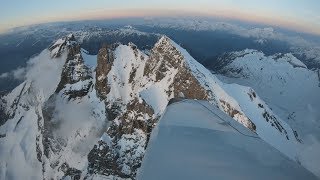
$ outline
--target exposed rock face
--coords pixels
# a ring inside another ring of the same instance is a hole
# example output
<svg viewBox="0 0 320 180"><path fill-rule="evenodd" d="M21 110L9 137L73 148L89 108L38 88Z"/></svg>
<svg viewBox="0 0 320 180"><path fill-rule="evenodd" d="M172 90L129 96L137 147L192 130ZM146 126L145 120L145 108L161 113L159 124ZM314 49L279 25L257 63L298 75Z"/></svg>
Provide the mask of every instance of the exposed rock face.
<svg viewBox="0 0 320 180"><path fill-rule="evenodd" d="M66 50L71 46L72 46L72 44L76 43L76 40L73 34L69 34L69 35L63 38L58 40L52 45L48 48L50 52L51 58L59 58L63 53Z"/></svg>
<svg viewBox="0 0 320 180"><path fill-rule="evenodd" d="M43 179L56 179L67 178L76 179L85 178L89 179L97 175L110 178L135 179L147 146L151 132L164 111L170 99L175 98L184 98L206 100L213 104L242 124L253 131L257 130L256 126L242 110L238 102L226 92L224 84L197 62L184 50L167 37L162 37L148 55L139 50L132 42L127 45L115 44L102 47L97 56L97 65L89 68L79 45L72 35L57 41L49 48L51 60L67 55L60 74L56 74L61 79L49 89L54 93L44 95L37 91L37 87L28 81L16 88L12 94L3 99L4 113L11 116L10 122L14 122L19 129L19 124L26 122L25 115L36 123L29 126L34 127L31 135L34 140L34 158L41 171L37 171ZM0 131L0 137L6 138L6 132ZM266 110L269 114L272 118L272 111ZM256 96L251 90L250 96ZM257 107L261 109L264 105Z"/></svg>
<svg viewBox="0 0 320 180"><path fill-rule="evenodd" d="M214 91L220 91L220 89L215 89L211 84L210 80L203 78L209 75L202 74L204 73L197 69L192 69L191 65L192 66L198 66L189 63L187 59L188 54L184 54L176 47L178 46L167 37L162 37L152 50L150 60L146 63L145 74L156 74L156 81L161 80L161 77L165 77L168 72L172 68L177 72L173 79L172 83L169 87L169 96L176 98L182 96L189 99L208 100L217 106L223 111L225 112L245 126L254 131L255 131L255 125L241 110L230 103L223 99L223 97L219 98L219 93ZM218 83L218 80L215 80L214 84ZM201 85L200 80L202 83Z"/></svg>
<svg viewBox="0 0 320 180"><path fill-rule="evenodd" d="M61 79L56 90L56 93L60 92L67 84L74 84L80 81L84 81L92 78L91 75L90 69L84 65L84 61L82 56L81 55L81 49L79 44L73 43L75 44L71 45L68 49L68 53L65 65L64 65L62 74L61 75ZM80 96L85 94L78 93ZM67 93L71 94L70 92Z"/></svg>
<svg viewBox="0 0 320 180"><path fill-rule="evenodd" d="M110 125L103 138L91 151L88 157L89 163L89 176L93 174L102 174L106 176L111 176L134 179L143 157L152 128L153 128L164 110L165 106L161 106L162 103L167 104L171 98L181 97L193 99L210 100L215 103L215 99L214 91L205 89L191 70L186 58L169 38L163 36L151 51L149 56L147 56L137 49L135 45L131 43L127 46L120 45L112 50L104 47L99 52L98 57L96 90L102 94L101 98L105 101L109 119ZM254 125L241 111L229 104L221 109L228 113L235 115L242 116L244 125L255 131ZM151 102L149 98L155 95L159 95L161 99L155 103ZM122 72L118 73L121 68Z"/></svg>
<svg viewBox="0 0 320 180"><path fill-rule="evenodd" d="M136 175L136 171L140 166L149 137L154 126L158 119L153 117L153 109L144 102L140 103L138 99L136 99L126 106L126 111L113 120L104 137L110 138L110 141L100 141L93 149L88 156L89 166L89 173L93 174L95 173L102 174L107 176L111 175L123 178L129 178L134 179Z"/></svg>
<svg viewBox="0 0 320 180"><path fill-rule="evenodd" d="M157 43L157 45L153 48L149 57L140 52L134 44L130 43L127 47L121 46L117 49L104 48L100 49L98 56L97 75L97 80L96 89L101 94L105 101L109 119L111 123L104 136L111 140L106 143L105 141L100 141L89 154L89 173L96 173L108 176L117 176L123 178L135 178L137 169L139 168L151 131L159 119L159 115L154 110L139 94L149 89L158 84L165 83L165 87L159 87L165 95L163 100L167 103L171 97L179 97L179 93L183 93L186 98L207 99L206 91L201 86L197 80L192 76L185 63L184 58L175 47L171 44L169 39L165 38ZM126 95L130 99L127 104L117 98L113 97L112 93L117 91L121 92L123 87L129 88ZM131 55L120 55L116 53L122 49L127 49ZM122 74L118 74L114 71L124 67ZM107 80L110 79L114 80L112 87ZM115 83L119 85L119 89L115 89ZM129 78L121 80L122 76ZM161 108L160 113L165 109ZM125 145L132 143L135 145ZM102 153L104 157L101 160ZM130 58L125 60L122 58ZM188 84L183 83L188 81ZM121 63L116 61L123 61ZM173 78L166 78L169 76Z"/></svg>
<svg viewBox="0 0 320 180"><path fill-rule="evenodd" d="M112 50L110 46L105 45L104 47L99 50L97 59L96 78L96 83L95 87L100 97L100 98L105 99L107 95L110 91L110 86L109 88L107 76L113 64L114 59Z"/></svg>
<svg viewBox="0 0 320 180"><path fill-rule="evenodd" d="M174 80L173 89L175 89L174 93L174 97L178 97L180 96L179 93L182 93L183 97L191 99L206 100L208 100L209 99L208 92L201 86L197 80L191 73L191 72L186 69L181 69L183 70L179 71Z"/></svg>
<svg viewBox="0 0 320 180"><path fill-rule="evenodd" d="M55 57L60 56L63 51L67 51L67 57L61 75L60 81L55 91L55 94L52 94L48 100L44 105L42 110L43 114L43 137L44 153L47 158L50 158L50 152L55 154L59 154L66 142L64 142L54 137L53 133L58 127L60 125L53 121L55 114L56 102L59 97L57 96L67 97L68 100L79 98L86 96L90 90L92 86L92 72L84 63L83 56L82 58L80 44L77 43L72 35L70 35L65 38L61 45L57 44L48 49L52 51L55 46L59 47L59 53ZM83 86L79 88L75 88L71 85L73 85L80 82ZM69 167L67 163L65 163L62 169ZM54 168L57 166L51 163L50 167ZM66 46L68 47L61 47Z"/></svg>
<svg viewBox="0 0 320 180"><path fill-rule="evenodd" d="M144 68L140 67L134 68L140 64L134 64L145 60L143 55L132 43L126 47L122 45L118 48L101 48L98 55L97 78L96 88L102 98L106 104L106 108L110 125L104 136L108 141L101 140L91 151L88 156L89 166L88 176L95 174L101 174L107 176L111 176L134 179L136 175L137 170L140 166L151 131L155 125L159 117L155 116L153 108L137 96L139 92L132 92L137 88L141 88L142 79L138 77L137 68ZM124 96L129 96L129 101L125 103L117 97L114 97L113 93L121 92L123 87L127 87L128 94L124 94ZM123 48L130 51L132 57L120 56L116 52ZM131 71L124 70L119 74L118 70L124 68L129 68L128 65L133 66ZM129 77L128 79L122 79L122 76ZM130 57L136 60L124 59ZM114 82L107 82L109 78ZM112 85L109 83L115 83L118 85ZM125 61L121 63L116 61Z"/></svg>
<svg viewBox="0 0 320 180"><path fill-rule="evenodd" d="M174 97L179 97L179 93L183 94L185 98L207 100L208 98L207 92L205 90L200 84L197 79L193 76L186 64L183 55L171 44L171 40L167 37L163 37L163 39L159 41L153 49L152 49L150 58L147 62L144 70L144 74L149 77L155 74L155 81L158 82L162 80L171 69L173 69L176 71L176 75L175 75L171 85L170 85L169 89L173 89L175 91L168 91L168 95Z"/></svg>
<svg viewBox="0 0 320 180"><path fill-rule="evenodd" d="M1 126L6 123L6 122L9 118L9 117L5 109L5 107L6 103L4 99L0 99L0 126Z"/></svg>
<svg viewBox="0 0 320 180"><path fill-rule="evenodd" d="M75 148L74 141L69 139L72 138L77 142L77 138L81 141L86 141L87 132L80 132L83 127L79 126L73 130L71 127L70 132L75 131L75 134L67 135L63 134L59 134L60 129L66 122L63 121L74 121L63 115L59 117L57 114L62 113L61 111L70 111L67 109L60 109L60 106L77 106L76 104L83 103L88 103L85 99L89 99L89 104L94 102L91 99L90 95L95 95L92 90L94 81L92 71L93 70L85 65L83 57L82 57L80 44L77 43L72 35L69 35L62 44L68 47L60 48L59 51L67 51L67 57L61 73L61 77L54 94L52 94L48 100L43 104L42 113L38 115L41 120L38 124L42 137L37 137L37 152L39 161L42 162L44 178L46 176L55 178L70 177L73 179L80 179L82 169L79 169L62 157L66 156L67 152L69 148ZM88 118L95 117L94 111L88 112L83 115L88 115ZM104 118L104 113L98 115L97 119ZM58 176L56 175L52 176L52 174L58 174L56 173L62 174ZM94 128L89 125L88 129ZM77 123L77 119L74 119L75 123ZM77 114L82 112L73 112ZM84 137L80 137L82 133ZM43 142L39 142L41 138ZM75 101L77 103L72 105ZM85 108L91 108L89 106ZM64 112L68 114L70 112Z"/></svg>
<svg viewBox="0 0 320 180"><path fill-rule="evenodd" d="M238 110L234 108L227 102L223 100L220 100L220 104L222 108L223 108L225 112L233 118L236 118L238 116L243 116L245 115ZM246 118L245 121L241 122L247 127L253 131L256 131L256 125L248 118Z"/></svg>
<svg viewBox="0 0 320 180"><path fill-rule="evenodd" d="M305 118L305 114L310 114L304 110L306 109L296 107L311 106L317 107L319 106L317 101L320 97L317 93L320 89L316 87L318 76L317 71L308 69L306 65L290 53L284 54L280 53L268 56L262 52L255 50L248 49L240 51L227 53L224 55L218 58L218 66L215 65L214 71L226 77L230 83L244 84L251 87L257 91L253 92L248 91L247 93L251 101L255 101L257 94L263 95L273 110L279 112L280 117L275 116L268 108L261 104L258 104L259 108L263 111L263 120L270 124L271 128L275 129L287 139L291 139L288 131L283 129L283 124L278 120L280 119L287 120L290 125L303 131L303 129L313 129L313 125L305 128L305 121L311 121L305 119L299 123L299 116ZM299 137L296 135L303 133L295 131L295 137ZM303 141L299 138L296 138L298 142ZM302 91L299 89L305 89ZM299 125L296 124L298 121Z"/></svg>

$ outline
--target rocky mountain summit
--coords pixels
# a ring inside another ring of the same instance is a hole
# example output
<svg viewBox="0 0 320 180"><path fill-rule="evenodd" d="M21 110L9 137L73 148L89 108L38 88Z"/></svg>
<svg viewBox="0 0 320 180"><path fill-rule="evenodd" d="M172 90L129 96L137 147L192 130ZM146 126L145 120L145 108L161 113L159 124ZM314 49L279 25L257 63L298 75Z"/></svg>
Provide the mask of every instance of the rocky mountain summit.
<svg viewBox="0 0 320 180"><path fill-rule="evenodd" d="M289 125L274 113L252 88L235 84L227 84L222 82L208 70L200 64L185 50L166 36L161 37L150 51L141 51L132 42L125 45L117 43L103 45L97 55L90 55L82 46L72 34L58 40L29 62L25 81L11 92L1 98L0 105L1 109L0 144L0 179L68 179L93 179L97 178L135 179L147 147L151 132L163 114L168 103L173 98L180 98L206 100L259 136L291 159L296 160L296 152L292 150L295 144L301 143L297 132L291 129Z"/></svg>

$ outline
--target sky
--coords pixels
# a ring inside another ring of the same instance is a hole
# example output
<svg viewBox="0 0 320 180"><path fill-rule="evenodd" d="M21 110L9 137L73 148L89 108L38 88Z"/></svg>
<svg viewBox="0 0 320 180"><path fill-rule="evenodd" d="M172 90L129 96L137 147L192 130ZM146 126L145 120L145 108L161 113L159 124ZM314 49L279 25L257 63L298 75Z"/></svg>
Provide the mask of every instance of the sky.
<svg viewBox="0 0 320 180"><path fill-rule="evenodd" d="M121 18L126 17L174 16L195 16L218 17L240 20L265 24L291 29L300 32L305 32L320 35L320 0L174 0L157 0L159 1L151 0L0 0L0 32L3 32L11 28L21 26L48 22L80 20Z"/></svg>

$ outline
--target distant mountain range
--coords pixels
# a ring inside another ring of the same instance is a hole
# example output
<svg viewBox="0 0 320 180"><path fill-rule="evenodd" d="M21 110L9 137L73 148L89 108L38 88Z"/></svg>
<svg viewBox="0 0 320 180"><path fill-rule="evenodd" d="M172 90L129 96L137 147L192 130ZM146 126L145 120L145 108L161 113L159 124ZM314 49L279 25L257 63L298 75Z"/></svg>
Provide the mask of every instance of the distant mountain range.
<svg viewBox="0 0 320 180"><path fill-rule="evenodd" d="M13 56L29 58L32 53L36 53L32 58L2 69L2 88L7 90L0 98L0 179L63 179L98 178L135 179L144 157L152 130L158 123L166 109L168 103L172 98L204 100L246 128L252 133L285 155L290 161L298 163L316 175L320 176L318 153L320 149L320 112L320 84L319 59L317 46L310 47L305 40L286 37L269 28L248 30L224 23L211 24L207 22L191 21L175 21L149 21L134 26L118 27L78 26L59 24L34 26L17 30L0 36L2 54L6 54L4 60ZM13 79L18 79L19 85L12 89L4 87ZM294 39L305 44L293 45ZM206 115L199 113L199 118ZM300 55L305 58L299 60Z"/></svg>

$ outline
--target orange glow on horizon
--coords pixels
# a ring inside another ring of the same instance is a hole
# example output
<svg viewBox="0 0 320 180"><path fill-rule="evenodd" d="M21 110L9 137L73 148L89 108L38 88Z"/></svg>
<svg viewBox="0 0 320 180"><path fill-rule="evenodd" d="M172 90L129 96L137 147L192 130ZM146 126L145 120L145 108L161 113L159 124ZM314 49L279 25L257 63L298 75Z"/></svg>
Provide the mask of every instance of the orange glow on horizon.
<svg viewBox="0 0 320 180"><path fill-rule="evenodd" d="M234 9L208 9L195 10L190 8L176 9L152 9L100 9L88 11L84 13L80 13L75 11L69 14L53 15L46 15L39 17L29 18L33 21L25 22L19 21L15 23L21 26L43 23L63 21L91 20L95 20L129 18L136 18L159 17L171 17L169 16L178 17L189 16L218 17L237 20L257 23L274 26L277 26L293 30L311 34L320 35L320 27L313 26L309 23L305 22L301 20L293 20L287 17L279 17L272 15L261 15L257 13L249 13ZM0 32L9 29L0 26ZM12 26L8 28L15 27Z"/></svg>

